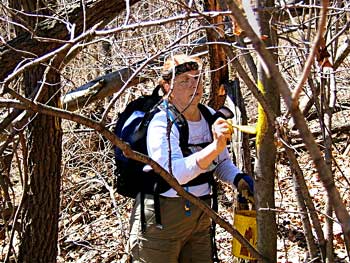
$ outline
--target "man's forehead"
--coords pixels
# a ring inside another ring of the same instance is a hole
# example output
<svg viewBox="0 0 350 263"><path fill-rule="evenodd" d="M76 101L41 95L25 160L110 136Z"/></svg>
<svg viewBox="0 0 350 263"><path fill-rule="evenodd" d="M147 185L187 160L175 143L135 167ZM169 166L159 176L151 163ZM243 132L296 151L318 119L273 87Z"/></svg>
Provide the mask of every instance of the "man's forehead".
<svg viewBox="0 0 350 263"><path fill-rule="evenodd" d="M204 75L202 74L201 73L201 72L197 70L191 70L193 71L188 71L181 74L175 77L178 79L191 77L194 78L201 76L199 75Z"/></svg>

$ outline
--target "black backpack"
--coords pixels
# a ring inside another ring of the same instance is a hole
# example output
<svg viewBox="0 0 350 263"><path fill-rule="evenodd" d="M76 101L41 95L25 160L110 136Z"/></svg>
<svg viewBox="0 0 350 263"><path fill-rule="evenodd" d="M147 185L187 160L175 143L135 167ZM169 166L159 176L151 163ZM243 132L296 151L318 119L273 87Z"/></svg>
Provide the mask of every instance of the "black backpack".
<svg viewBox="0 0 350 263"><path fill-rule="evenodd" d="M161 98L158 93L160 87L156 87L151 95L142 96L128 104L126 108L118 117L114 131L117 136L124 141L129 143L132 149L142 153L147 153L146 144L147 126L144 125L147 118L151 119L151 114L152 110L155 111L156 105L160 102ZM115 172L116 180L116 191L121 195L133 198L140 192L142 185L139 180L144 173L143 170L144 164L134 160L126 158L121 150L117 147L114 148L115 156L115 163L116 167Z"/></svg>
<svg viewBox="0 0 350 263"><path fill-rule="evenodd" d="M129 103L124 111L119 116L114 131L117 136L124 141L129 143L132 149L141 153L147 154L146 138L148 125L156 113L160 110L159 107L162 102L162 98L159 94L160 86L156 86L151 95L144 95ZM116 177L116 191L121 195L133 198L140 192L153 194L154 190L154 185L158 184L158 191L165 191L169 189L168 184L161 177L152 171L148 172L142 171L145 164L125 157L122 151L117 147L114 148L115 156L115 162L116 168L114 172ZM170 113L175 124L179 130L180 134L180 145L187 145L188 137L188 130L187 123L181 114L177 111L175 107L170 107Z"/></svg>

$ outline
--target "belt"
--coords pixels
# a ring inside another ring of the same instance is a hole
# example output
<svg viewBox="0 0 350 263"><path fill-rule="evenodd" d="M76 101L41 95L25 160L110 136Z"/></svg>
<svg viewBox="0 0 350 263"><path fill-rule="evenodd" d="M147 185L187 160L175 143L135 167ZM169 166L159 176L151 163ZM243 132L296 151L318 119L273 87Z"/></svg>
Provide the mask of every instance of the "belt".
<svg viewBox="0 0 350 263"><path fill-rule="evenodd" d="M184 197L181 196L173 197L169 197L160 195L159 197L162 199L171 200L177 200ZM197 197L198 198L202 200L207 200L212 198L212 195L210 194L206 195L205 195Z"/></svg>

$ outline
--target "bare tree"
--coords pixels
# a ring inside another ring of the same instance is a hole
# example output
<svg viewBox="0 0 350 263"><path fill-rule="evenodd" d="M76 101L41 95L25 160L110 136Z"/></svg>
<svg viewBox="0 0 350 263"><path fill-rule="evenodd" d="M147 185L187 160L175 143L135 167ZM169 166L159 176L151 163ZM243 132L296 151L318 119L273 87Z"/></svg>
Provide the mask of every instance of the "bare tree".
<svg viewBox="0 0 350 263"><path fill-rule="evenodd" d="M257 150L255 168L257 205L257 217L258 233L259 233L257 246L264 256L268 258L271 262L276 262L277 249L277 231L276 214L271 210L264 210L265 208L275 208L275 197L274 193L275 185L275 178L276 148L274 142L275 127L273 123L269 122L265 112L261 106L259 106L259 113L257 127L256 150ZM278 87L264 67L261 60L258 65L258 86L276 116L280 116L280 97L277 91ZM277 32L272 26L274 17L266 12L261 12L255 17L260 28L253 28L259 35L262 40L267 36L265 42L267 47L277 47ZM261 1L259 0L254 3L258 9L264 7L274 7L274 0L268 1ZM270 49L271 56L276 63L278 56L276 49Z"/></svg>
<svg viewBox="0 0 350 263"><path fill-rule="evenodd" d="M290 160L300 212L308 240L309 260L332 260L332 246L325 252L325 237L332 243L331 227L334 221L329 221L329 235L324 235L319 218L324 216L314 209L316 201L310 198L304 177L307 172L298 163L299 159L292 147L297 140L308 150L308 157L313 160L316 169L312 174L319 177L329 199L329 207L334 209L335 215L328 208L328 217L340 221L347 246L349 234L349 215L342 201L333 172L338 169L331 151L337 150L332 133L332 109L343 106L335 104L325 87L346 86L346 78L341 79L339 74L344 74L344 62L349 51L348 39L347 4L336 1L331 3L296 5L276 1L258 2L253 10L257 15L261 30L256 35L247 16L232 0L207 1L204 7L194 1L172 3L166 6L160 2L91 0L78 2L65 0L56 5L56 1L32 1L12 1L12 7L1 5L6 18L0 17L5 29L16 28L16 38L10 29L2 35L0 49L1 91L4 96L0 101L1 108L0 131L1 172L0 185L4 194L1 214L6 214L6 229L12 229L6 235L8 258L17 253L23 262L41 261L54 262L57 252L54 244L57 240L59 192L61 187L63 198L63 207L60 244L64 255L77 247L87 250L102 251L89 235L98 231L87 229L89 224L97 221L88 207L90 201L100 194L101 189L107 192L113 206L109 209L120 226L117 231L127 231L121 226L127 212L126 206L113 191L111 148L106 139L126 150L131 157L150 163L166 177L166 173L150 160L131 151L108 130L124 105L134 97L149 91L156 83L157 75L165 54L169 52L197 52L210 62L209 75L212 88L205 97L215 108L221 105L225 96L224 87L233 79L241 78L241 92L247 107L248 123L257 122L257 101L260 105L257 137L249 138L257 143L251 148L255 161L259 238L257 252L228 224L201 203L197 203L226 230L243 243L261 260L276 262L277 248L276 211L282 213L275 204L276 196L274 180L280 176L274 167L282 161L275 158L276 151L281 157L286 152ZM330 75L337 85L330 86L324 77L319 77L319 64L314 61L322 37L325 41L325 49L330 53L334 71ZM326 148L327 158L323 158L323 148L318 147L315 140L319 133L310 133L307 116L314 108L319 116L318 132L322 130ZM16 171L21 174L23 198L21 202L10 194ZM122 242L128 237L125 232L122 238L108 247L110 260L120 255L115 247L123 248ZM285 150L276 147L276 138L282 134L295 134L294 128L298 129L298 137L284 137ZM78 235L71 226L80 222L87 235ZM179 193L192 201L197 202L169 178ZM242 33L239 37L232 34L238 24ZM14 243L16 235L20 237L22 246ZM104 98L113 94L114 98L106 103ZM26 129L28 135L25 139L21 132ZM280 96L283 100L280 114L279 104ZM35 251L34 242L39 245L40 251ZM278 117L288 120L281 125ZM317 232L317 239L312 237L311 231ZM64 180L62 188L60 176L62 172ZM101 135L91 135L94 129ZM108 44L108 53L102 48ZM62 139L64 152L60 152ZM60 154L65 157L61 164ZM251 161L244 160L249 167ZM23 229L18 227L21 220Z"/></svg>
<svg viewBox="0 0 350 263"><path fill-rule="evenodd" d="M32 115L28 120L27 141L27 145L25 149L27 158L24 161L27 168L24 175L22 199L16 213L20 213L21 227L21 243L19 247L18 261L23 262L56 262L57 251L59 207L60 201L61 163L62 136L61 123L60 118L37 114L39 115ZM35 93L34 100L46 103L54 107L58 107L60 96L60 74L53 69L61 62L52 60L50 65L39 65L24 72L23 79L24 94L28 97ZM19 2L13 1L12 6L13 10L22 10L21 15L17 14L14 18L14 23L24 25L34 31L38 24L42 19L39 17L52 15L52 8L56 8L54 1L48 2L37 1L35 5L32 1L23 1ZM24 33L22 28L15 26L17 36ZM33 16L28 14L36 14Z"/></svg>

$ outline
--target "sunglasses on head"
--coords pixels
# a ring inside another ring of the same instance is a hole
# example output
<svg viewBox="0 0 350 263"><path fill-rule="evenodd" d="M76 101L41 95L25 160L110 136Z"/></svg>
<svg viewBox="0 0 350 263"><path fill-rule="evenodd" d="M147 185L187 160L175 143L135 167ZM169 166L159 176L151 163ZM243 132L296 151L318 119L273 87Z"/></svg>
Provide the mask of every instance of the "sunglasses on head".
<svg viewBox="0 0 350 263"><path fill-rule="evenodd" d="M189 71L194 70L198 70L199 66L197 62L191 61L190 62L186 62L175 67L175 73L174 75L176 76ZM167 81L171 80L173 75L173 69L172 69L162 73L162 78Z"/></svg>

